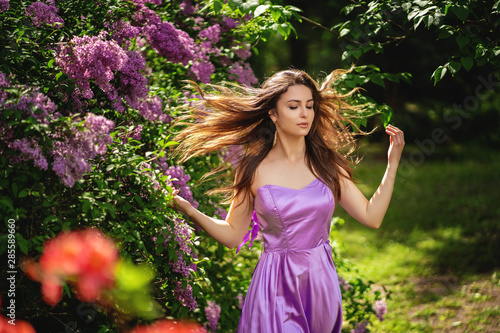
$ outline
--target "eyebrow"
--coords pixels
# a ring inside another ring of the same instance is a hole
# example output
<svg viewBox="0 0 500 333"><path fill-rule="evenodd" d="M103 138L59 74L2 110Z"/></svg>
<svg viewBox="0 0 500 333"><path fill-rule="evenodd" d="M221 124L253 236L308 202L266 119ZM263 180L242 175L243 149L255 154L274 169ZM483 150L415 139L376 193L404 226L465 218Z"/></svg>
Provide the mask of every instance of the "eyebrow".
<svg viewBox="0 0 500 333"><path fill-rule="evenodd" d="M288 100L287 103L292 102L301 102L301 100ZM311 101L315 102L314 101L314 99L310 99L305 102L307 103Z"/></svg>

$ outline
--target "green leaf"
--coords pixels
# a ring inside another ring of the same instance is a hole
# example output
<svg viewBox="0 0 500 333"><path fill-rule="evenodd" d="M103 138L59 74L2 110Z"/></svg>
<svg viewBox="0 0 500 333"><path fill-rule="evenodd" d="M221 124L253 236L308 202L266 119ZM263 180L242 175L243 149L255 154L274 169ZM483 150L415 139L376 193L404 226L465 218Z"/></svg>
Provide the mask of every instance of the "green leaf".
<svg viewBox="0 0 500 333"><path fill-rule="evenodd" d="M464 46L468 45L469 41L470 41L470 37L466 35L458 35L456 39L457 43L461 50Z"/></svg>
<svg viewBox="0 0 500 333"><path fill-rule="evenodd" d="M394 113L392 108L388 106L387 106L383 108L381 112L381 120L383 124L384 127L387 127L390 123L393 117L393 115Z"/></svg>
<svg viewBox="0 0 500 333"><path fill-rule="evenodd" d="M469 13L469 10L467 6L465 5L454 4L451 8L451 10L455 16L463 22L465 21Z"/></svg>
<svg viewBox="0 0 500 333"><path fill-rule="evenodd" d="M370 81L376 84L385 88L385 83L383 79L380 75L381 74L378 74L370 76Z"/></svg>
<svg viewBox="0 0 500 333"><path fill-rule="evenodd" d="M48 61L47 66L48 68L52 68L55 61L55 59L52 59Z"/></svg>
<svg viewBox="0 0 500 333"><path fill-rule="evenodd" d="M274 8L271 8L271 13L273 20L277 23L278 23L279 19L281 16L281 11L278 10Z"/></svg>
<svg viewBox="0 0 500 333"><path fill-rule="evenodd" d="M447 71L447 67L443 66L439 66L433 73L430 78L434 78L434 85L435 85L443 78Z"/></svg>
<svg viewBox="0 0 500 333"><path fill-rule="evenodd" d="M268 10L270 7L270 5L261 5L257 7L254 12L254 17L258 17Z"/></svg>
<svg viewBox="0 0 500 333"><path fill-rule="evenodd" d="M223 6L221 2L216 0L214 0L213 5L215 13L217 14L222 10Z"/></svg>
<svg viewBox="0 0 500 333"><path fill-rule="evenodd" d="M55 79L56 77L56 81L58 81L61 76L63 73L64 72L59 72L58 74L57 72Z"/></svg>
<svg viewBox="0 0 500 333"><path fill-rule="evenodd" d="M16 243L22 253L23 252L24 254L28 254L28 242L20 233L16 233L15 235L16 239Z"/></svg>
<svg viewBox="0 0 500 333"><path fill-rule="evenodd" d="M453 77L461 68L461 63L457 61L450 61L448 67Z"/></svg>
<svg viewBox="0 0 500 333"><path fill-rule="evenodd" d="M454 33L454 31L452 27L448 25L444 25L440 27L440 29L439 34L437 39L444 39L449 37L453 35Z"/></svg>
<svg viewBox="0 0 500 333"><path fill-rule="evenodd" d="M474 61L472 57L468 56L469 57L465 57L461 58L461 63L466 70L469 71L472 67L474 63Z"/></svg>

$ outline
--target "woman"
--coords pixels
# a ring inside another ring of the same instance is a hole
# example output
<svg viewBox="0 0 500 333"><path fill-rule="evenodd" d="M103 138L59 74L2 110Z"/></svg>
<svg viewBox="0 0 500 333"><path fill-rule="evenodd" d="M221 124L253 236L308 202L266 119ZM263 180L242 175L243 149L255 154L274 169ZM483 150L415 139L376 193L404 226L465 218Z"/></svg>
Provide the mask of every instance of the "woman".
<svg viewBox="0 0 500 333"><path fill-rule="evenodd" d="M348 112L356 109L345 102L346 95L337 95L331 86L344 71L334 71L320 87L306 73L296 70L285 70L269 78L260 89L237 87L231 89L214 86L218 93L208 95L196 86L208 111L197 110L194 116L196 121L178 134L176 140L181 143L177 150L182 156L182 160L216 151L232 145L240 145L244 147L236 158L234 185L212 191L229 194L230 207L225 221L209 217L196 209L174 191L176 206L216 240L231 249L239 244L247 231L254 212L263 235L264 250L255 270L243 307L237 332L340 332L342 324L342 308L340 290L328 237L334 207L337 202L358 221L372 229L380 226L390 201L397 169L404 144L404 134L396 127L388 126L386 132L390 137L387 169L379 188L369 201L352 182L352 172L345 157L337 151L353 142Z"/></svg>

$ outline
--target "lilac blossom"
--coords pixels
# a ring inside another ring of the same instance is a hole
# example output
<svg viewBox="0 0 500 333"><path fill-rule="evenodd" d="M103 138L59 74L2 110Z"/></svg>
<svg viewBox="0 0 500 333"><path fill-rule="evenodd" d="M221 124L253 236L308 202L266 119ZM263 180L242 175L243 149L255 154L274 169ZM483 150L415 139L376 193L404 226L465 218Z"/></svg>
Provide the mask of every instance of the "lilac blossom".
<svg viewBox="0 0 500 333"><path fill-rule="evenodd" d="M1 88L6 88L10 87L10 82L6 77L4 73L0 72L0 104L1 106L4 102L8 95L8 93Z"/></svg>
<svg viewBox="0 0 500 333"><path fill-rule="evenodd" d="M220 39L221 35L221 28L219 24L215 24L211 26L201 31L200 31L199 35L200 39L209 41L213 44L217 43Z"/></svg>
<svg viewBox="0 0 500 333"><path fill-rule="evenodd" d="M107 149L106 145L111 143L112 139L109 133L114 127L114 123L102 116L97 116L91 113L88 113L81 129L74 128L70 136L60 138L54 142L54 148L52 152L54 157L53 168L54 172L59 176L64 184L69 187L73 186L75 182L81 179L85 173L90 172L92 168L88 160L95 158L99 154L104 154Z"/></svg>
<svg viewBox="0 0 500 333"><path fill-rule="evenodd" d="M366 327L368 326L368 321L364 320L366 321L364 321L360 323L356 323L356 324L355 328L351 330L351 333L367 333L368 331Z"/></svg>
<svg viewBox="0 0 500 333"><path fill-rule="evenodd" d="M59 28L64 27L64 20L57 15L58 10L53 3L49 4L49 5L39 1L38 1L31 4L26 10L26 15L30 17L32 21L33 25L38 27L43 23L54 26L54 27Z"/></svg>
<svg viewBox="0 0 500 333"><path fill-rule="evenodd" d="M205 312L211 331L214 332L216 331L218 323L220 316L221 309L219 304L218 306L215 301L207 301L207 307L205 308Z"/></svg>
<svg viewBox="0 0 500 333"><path fill-rule="evenodd" d="M194 13L195 11L195 9L192 4L192 0L182 0L182 2L179 6L185 16L188 16Z"/></svg>
<svg viewBox="0 0 500 333"><path fill-rule="evenodd" d="M249 64L247 63L235 62L229 70L229 79L235 80L239 83L244 85L249 86L258 82Z"/></svg>
<svg viewBox="0 0 500 333"><path fill-rule="evenodd" d="M203 83L210 83L211 81L211 76L214 72L215 70L215 66L210 62L204 62L196 61L191 67L189 70L188 74L195 79L196 79Z"/></svg>
<svg viewBox="0 0 500 333"><path fill-rule="evenodd" d="M161 20L161 19L155 11L149 8L143 4L137 4L135 11L135 12L132 18L134 27L135 26L144 27L149 25L153 25L154 26L160 24Z"/></svg>
<svg viewBox="0 0 500 333"><path fill-rule="evenodd" d="M376 314L377 318L381 321L383 321L384 317L384 316L387 312L387 305L385 301L385 299L381 300L376 300L373 308Z"/></svg>
<svg viewBox="0 0 500 333"><path fill-rule="evenodd" d="M190 271L188 266L187 265L180 252L177 252L178 259L175 261L171 260L169 263L172 268L173 271L180 274L185 277L187 277L190 275Z"/></svg>
<svg viewBox="0 0 500 333"><path fill-rule="evenodd" d="M8 10L10 6L9 1L10 0L0 0L0 12L3 12Z"/></svg>
<svg viewBox="0 0 500 333"><path fill-rule="evenodd" d="M140 107L142 99L146 98L148 93L148 86L147 88L148 81L141 72L145 67L146 61L140 53L136 51L127 51L127 60L120 70L118 75L120 79L118 90L119 94L124 97L124 99L130 107L137 109ZM161 118L162 112L155 117L151 116L153 118ZM160 101L160 110L161 108L161 99Z"/></svg>
<svg viewBox="0 0 500 333"><path fill-rule="evenodd" d="M145 118L151 121L161 121L167 123L171 122L173 120L169 114L163 112L162 105L162 100L159 96L154 96L142 101L138 108L139 113Z"/></svg>
<svg viewBox="0 0 500 333"><path fill-rule="evenodd" d="M43 155L41 148L38 145L35 140L29 140L26 138L14 141L10 148L17 150L21 152L20 160L33 160L35 165L36 166L44 170L47 170L48 164L46 159Z"/></svg>
<svg viewBox="0 0 500 333"><path fill-rule="evenodd" d="M227 216L227 211L224 209L220 207L216 207L215 215L219 216L222 220L226 220Z"/></svg>
<svg viewBox="0 0 500 333"><path fill-rule="evenodd" d="M112 32L111 38L121 45L124 44L127 49L131 44L131 40L139 36L141 29L137 27L133 26L128 22L121 20L113 23L110 27L110 29Z"/></svg>
<svg viewBox="0 0 500 333"><path fill-rule="evenodd" d="M165 57L168 60L177 63L182 63L183 65L187 65L189 61L193 59L193 51L195 44L192 38L185 32L174 27L174 25L169 22L163 22L157 25L151 25L147 27L145 31L150 44L160 55Z"/></svg>
<svg viewBox="0 0 500 333"><path fill-rule="evenodd" d="M91 90L89 80L93 79L98 86L107 94L110 100L114 100L118 97L116 90L110 83L114 76L113 72L119 70L125 65L128 60L127 53L114 41L104 40L108 32L102 32L97 36L92 36L74 37L70 43L61 48L55 57L58 64L62 68L64 72L74 79L78 87L78 94L85 98L90 99L95 95Z"/></svg>
<svg viewBox="0 0 500 333"><path fill-rule="evenodd" d="M192 230L186 222L186 221L180 218L176 218L174 221L174 228L175 240L179 246L181 251L188 255L192 255L192 250L190 246L190 242L192 234Z"/></svg>
<svg viewBox="0 0 500 333"><path fill-rule="evenodd" d="M189 174L185 174L182 166L168 166L165 158L159 158L158 161L159 167L162 173L169 176L173 187L179 190L179 195L191 203L193 207L197 208L199 204L194 200L192 192L188 184L187 184L190 179Z"/></svg>
<svg viewBox="0 0 500 333"><path fill-rule="evenodd" d="M238 302L238 308L241 309L242 309L244 301L244 299L243 294L239 293L241 294L238 294L236 298L237 298Z"/></svg>
<svg viewBox="0 0 500 333"><path fill-rule="evenodd" d="M229 31L237 27L238 26L238 22L234 19L230 17L225 17L223 18L224 24L224 31Z"/></svg>
<svg viewBox="0 0 500 333"><path fill-rule="evenodd" d="M340 277L339 278L339 284L342 288L343 290L347 292L353 289L352 285L349 284L344 278Z"/></svg>
<svg viewBox="0 0 500 333"><path fill-rule="evenodd" d="M157 5L161 5L162 1L163 0L130 0L133 2L137 4L142 4L151 3Z"/></svg>
<svg viewBox="0 0 500 333"><path fill-rule="evenodd" d="M240 58L243 60L244 60L248 59L251 55L250 49L250 45L248 44L244 44L242 45L238 45L233 47L232 49L235 54Z"/></svg>
<svg viewBox="0 0 500 333"><path fill-rule="evenodd" d="M192 292L192 288L190 284L189 283L184 291L182 288L182 284L180 281L176 281L176 287L174 291L173 290L174 295L178 301L180 301L183 305L187 307L192 311L194 311L198 306L196 299L193 297Z"/></svg>
<svg viewBox="0 0 500 333"><path fill-rule="evenodd" d="M56 108L56 104L45 95L35 90L34 92L29 93L22 95L19 101L16 105L12 105L10 106L16 109L25 111L27 115L29 115L35 118L42 123L47 123L47 119L50 119L50 116L55 112Z"/></svg>

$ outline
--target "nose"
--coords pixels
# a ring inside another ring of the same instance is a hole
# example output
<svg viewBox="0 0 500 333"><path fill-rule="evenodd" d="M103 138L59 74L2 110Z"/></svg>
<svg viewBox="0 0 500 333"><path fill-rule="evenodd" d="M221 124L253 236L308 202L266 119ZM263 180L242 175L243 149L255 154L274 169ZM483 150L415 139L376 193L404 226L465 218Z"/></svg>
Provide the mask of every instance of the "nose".
<svg viewBox="0 0 500 333"><path fill-rule="evenodd" d="M305 118L308 116L309 110L308 111L307 107L303 106L301 108L300 117Z"/></svg>

